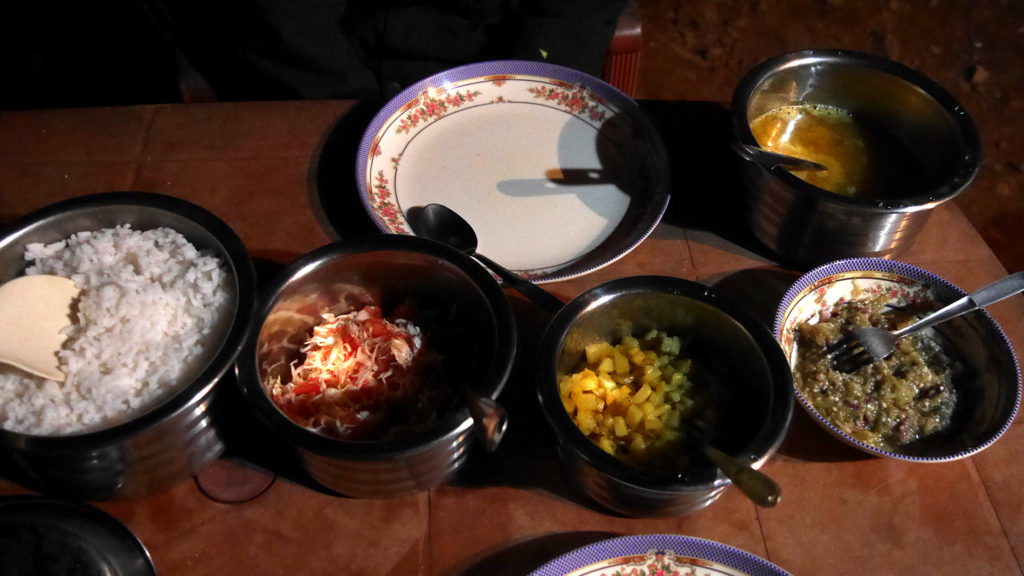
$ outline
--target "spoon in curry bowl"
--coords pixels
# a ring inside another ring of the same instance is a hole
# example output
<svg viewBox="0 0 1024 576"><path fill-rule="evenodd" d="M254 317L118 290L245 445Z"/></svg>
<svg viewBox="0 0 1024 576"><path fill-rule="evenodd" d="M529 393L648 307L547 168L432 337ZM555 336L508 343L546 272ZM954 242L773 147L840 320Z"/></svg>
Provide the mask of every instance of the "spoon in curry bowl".
<svg viewBox="0 0 1024 576"><path fill-rule="evenodd" d="M764 473L751 467L711 445L711 439L713 431L710 425L699 419L691 419L686 421L686 429L692 446L702 451L707 458L732 481L733 485L740 489L755 505L762 507L773 507L778 503L781 497L781 488L773 479Z"/></svg>
<svg viewBox="0 0 1024 576"><path fill-rule="evenodd" d="M764 165L771 166L777 165L788 169L797 170L807 170L820 171L827 170L827 167L819 163L809 160L786 155L758 147L744 144L735 141L732 146L734 151L740 156L746 160Z"/></svg>
<svg viewBox="0 0 1024 576"><path fill-rule="evenodd" d="M51 275L29 275L19 277L0 285L0 358L0 362L51 380L64 381L65 375L59 368L57 354L66 337L61 331L72 323L73 306L79 292L72 279Z"/></svg>

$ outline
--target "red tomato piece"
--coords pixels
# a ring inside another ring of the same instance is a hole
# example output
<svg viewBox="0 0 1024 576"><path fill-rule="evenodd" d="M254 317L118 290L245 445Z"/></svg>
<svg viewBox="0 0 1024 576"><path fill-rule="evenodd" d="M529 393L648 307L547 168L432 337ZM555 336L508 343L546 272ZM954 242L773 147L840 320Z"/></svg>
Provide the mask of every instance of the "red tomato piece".
<svg viewBox="0 0 1024 576"><path fill-rule="evenodd" d="M305 382L295 386L292 391L294 394L299 396L319 393L321 391L321 387L319 383L311 381Z"/></svg>

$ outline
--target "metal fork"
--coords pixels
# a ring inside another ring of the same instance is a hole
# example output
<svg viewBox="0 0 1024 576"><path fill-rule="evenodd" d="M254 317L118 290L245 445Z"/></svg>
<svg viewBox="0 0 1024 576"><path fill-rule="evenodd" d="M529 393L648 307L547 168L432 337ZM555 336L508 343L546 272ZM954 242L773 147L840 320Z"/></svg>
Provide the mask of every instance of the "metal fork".
<svg viewBox="0 0 1024 576"><path fill-rule="evenodd" d="M1002 300L1024 290L1024 270L998 280L964 297L941 309L927 315L901 329L890 331L875 327L868 327L857 329L834 345L828 348L826 353L830 358L830 364L836 370L847 373L855 372L862 367L886 358L894 351L896 343L902 338L908 335Z"/></svg>

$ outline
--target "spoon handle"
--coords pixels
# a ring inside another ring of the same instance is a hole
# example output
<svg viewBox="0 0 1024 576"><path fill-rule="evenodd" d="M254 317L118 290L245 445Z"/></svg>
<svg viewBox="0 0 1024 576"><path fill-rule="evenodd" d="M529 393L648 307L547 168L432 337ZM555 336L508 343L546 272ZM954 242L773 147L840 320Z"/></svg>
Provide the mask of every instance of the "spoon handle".
<svg viewBox="0 0 1024 576"><path fill-rule="evenodd" d="M500 443L507 429L509 417L506 410L500 404L489 398L480 395L470 390L468 386L464 386L463 393L467 406L472 418L482 445L487 452L494 452Z"/></svg>
<svg viewBox="0 0 1024 576"><path fill-rule="evenodd" d="M763 507L773 507L778 503L781 497L781 490L777 483L770 477L738 461L718 449L708 445L705 450L708 457L733 483L737 487L757 505Z"/></svg>
<svg viewBox="0 0 1024 576"><path fill-rule="evenodd" d="M823 165L813 161L773 152L766 149L743 144L735 141L732 146L734 151L740 156L746 160L757 163L769 165L778 165L792 169L799 170L813 170L818 171L828 169Z"/></svg>
<svg viewBox="0 0 1024 576"><path fill-rule="evenodd" d="M937 311L925 316L919 320L899 330L893 332L894 337L899 338L946 321L977 309L986 307L1018 293L1024 291L1024 270L1005 277L977 290L970 294Z"/></svg>
<svg viewBox="0 0 1024 576"><path fill-rule="evenodd" d="M473 256L479 261L518 291L545 310L551 313L556 313L564 307L564 303L559 299L550 293L536 285L520 277L483 255L475 252Z"/></svg>

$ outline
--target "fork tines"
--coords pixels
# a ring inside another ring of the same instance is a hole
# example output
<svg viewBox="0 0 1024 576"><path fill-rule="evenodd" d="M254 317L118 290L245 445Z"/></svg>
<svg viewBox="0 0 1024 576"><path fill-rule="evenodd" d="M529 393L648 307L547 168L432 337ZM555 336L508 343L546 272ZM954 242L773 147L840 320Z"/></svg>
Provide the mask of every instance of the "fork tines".
<svg viewBox="0 0 1024 576"><path fill-rule="evenodd" d="M840 372L849 373L855 372L862 367L872 363L875 359L866 348L861 340L854 334L850 334L826 349L826 355L832 368Z"/></svg>

